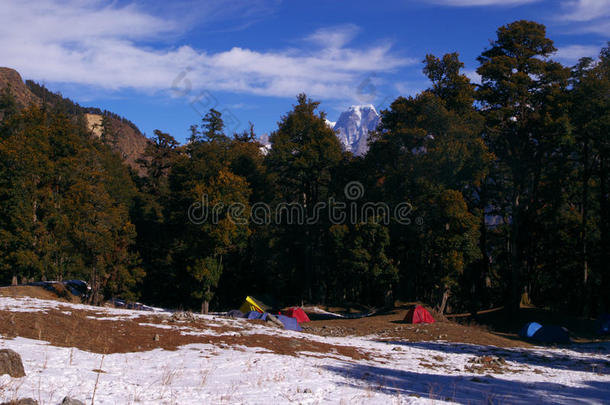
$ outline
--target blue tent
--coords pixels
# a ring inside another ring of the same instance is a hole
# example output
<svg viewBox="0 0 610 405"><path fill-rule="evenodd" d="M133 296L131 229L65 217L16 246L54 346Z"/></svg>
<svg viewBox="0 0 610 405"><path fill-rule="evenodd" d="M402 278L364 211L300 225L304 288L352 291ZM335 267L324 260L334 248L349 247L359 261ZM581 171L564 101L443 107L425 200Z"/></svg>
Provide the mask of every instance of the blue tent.
<svg viewBox="0 0 610 405"><path fill-rule="evenodd" d="M543 343L571 343L568 331L564 328L559 326L550 325L546 325L538 329L530 339Z"/></svg>
<svg viewBox="0 0 610 405"><path fill-rule="evenodd" d="M268 313L263 313L256 311L251 311L247 313L246 312L245 317L248 319L255 319L266 320L267 318Z"/></svg>
<svg viewBox="0 0 610 405"><path fill-rule="evenodd" d="M529 322L523 326L519 333L519 336L523 338L532 338L537 331L541 328L542 328L542 325L536 322Z"/></svg>
<svg viewBox="0 0 610 405"><path fill-rule="evenodd" d="M289 317L284 315L275 315L282 323L283 324L285 329L289 330L302 331L302 329L298 323L296 318Z"/></svg>
<svg viewBox="0 0 610 405"><path fill-rule="evenodd" d="M290 317L282 315L272 315L276 318L283 324L285 329L289 330L302 331L302 329L295 318ZM254 319L267 320L268 314L267 312L263 313L256 311L251 311L244 315L248 319Z"/></svg>

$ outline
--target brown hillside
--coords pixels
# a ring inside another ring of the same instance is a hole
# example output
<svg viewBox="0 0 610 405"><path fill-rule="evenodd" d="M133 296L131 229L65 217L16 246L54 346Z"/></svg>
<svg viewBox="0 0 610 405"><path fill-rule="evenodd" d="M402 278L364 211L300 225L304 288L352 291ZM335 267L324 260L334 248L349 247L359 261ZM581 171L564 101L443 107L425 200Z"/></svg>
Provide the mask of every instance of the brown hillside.
<svg viewBox="0 0 610 405"><path fill-rule="evenodd" d="M130 125L119 117L113 114L104 113L107 119L104 122L109 126L108 131L111 135L108 141L111 145L114 151L118 153L124 161L140 175L145 175L144 168L136 162L141 158L149 141L133 124ZM23 108L32 103L40 105L41 99L26 85L18 72L13 69L4 67L0 67L0 91L9 86L11 92L15 97L19 107ZM69 100L69 104L75 106L75 110L84 114L88 129L92 132L92 136L99 138L103 132L103 116L100 114L83 113L88 110L81 107ZM50 97L46 100L50 105L65 100L58 94L47 93Z"/></svg>
<svg viewBox="0 0 610 405"><path fill-rule="evenodd" d="M99 114L91 114L87 113L85 117L88 127L94 137L100 138L105 129L109 132L109 137L108 141L111 145L114 151L118 153L125 162L137 172L141 176L145 174L145 169L136 161L142 157L147 145L149 141L144 135L127 124L112 116L106 116L105 118ZM106 124L109 128L104 128Z"/></svg>
<svg viewBox="0 0 610 405"><path fill-rule="evenodd" d="M117 142L116 150L121 156L124 161L141 175L145 175L145 170L141 165L137 163L137 160L141 158L149 142L149 141L145 136L128 125L110 116L109 120L112 126L112 130L117 134L118 144Z"/></svg>
<svg viewBox="0 0 610 405"><path fill-rule="evenodd" d="M32 103L39 105L41 100L31 92L26 86L19 73L13 69L4 67L0 67L0 90L4 90L5 88L10 86L10 92L14 95L19 106L23 108Z"/></svg>

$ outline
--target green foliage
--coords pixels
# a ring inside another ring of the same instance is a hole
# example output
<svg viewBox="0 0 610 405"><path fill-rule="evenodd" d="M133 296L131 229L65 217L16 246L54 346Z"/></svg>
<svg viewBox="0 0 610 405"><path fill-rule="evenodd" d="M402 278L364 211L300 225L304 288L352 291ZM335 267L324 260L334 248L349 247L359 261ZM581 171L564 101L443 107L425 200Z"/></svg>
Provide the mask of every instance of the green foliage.
<svg viewBox="0 0 610 405"><path fill-rule="evenodd" d="M84 129L76 126L63 114L46 112L33 106L1 123L3 136L0 142L0 210L3 214L0 226L3 238L0 266L5 281L14 276L39 279L83 278L91 281L94 295L137 297L137 282L143 277L134 248L135 227L130 223L129 208L135 189L126 169L107 147L89 138Z"/></svg>
<svg viewBox="0 0 610 405"><path fill-rule="evenodd" d="M390 237L388 228L372 219L367 222L353 225L332 225L329 230L329 254L333 261L331 262L333 271L329 272L332 301L341 302L364 302L383 306L386 295L398 280L398 269L387 255L390 242Z"/></svg>
<svg viewBox="0 0 610 405"><path fill-rule="evenodd" d="M45 102L43 108L31 107L21 111L7 89L0 96L0 280L7 284L12 277L39 279L82 278L92 283L96 303L104 296L142 297L144 301L171 307L206 308L208 303L219 309L237 307L245 295L274 296L282 304L311 303L386 305L394 298L425 301L442 309L474 311L502 304L515 310L524 291L535 304L590 314L609 311L610 207L608 179L610 157L610 46L603 49L597 59L585 58L570 70L549 58L556 51L542 24L521 20L498 28L497 37L479 57L482 84L476 87L463 72L458 53L426 56L423 70L431 82L430 88L412 97L399 97L383 112L380 127L370 135L368 155L359 158L343 152L335 133L327 125L318 103L301 94L270 136L272 147L265 155L252 126L239 134L226 135L221 112L212 109L192 128L188 144L181 145L169 134L157 130L139 163L147 170L142 178L129 171L109 146L120 137L105 125L104 142L91 139L84 127L82 113L101 113L106 121L121 118L111 113L82 107L29 81L27 86ZM359 212L378 203L409 208L408 222L382 212L337 223L316 208L321 203L344 205ZM352 201L343 192L348 182L360 182L365 194ZM302 207L301 218L276 216L282 207ZM266 222L249 222L252 210L268 209Z"/></svg>
<svg viewBox="0 0 610 405"><path fill-rule="evenodd" d="M175 270L175 282L188 292L193 300L183 303L190 306L195 306L195 300L209 301L213 296L213 289L217 286L223 270L223 258L227 255L242 249L247 242L250 232L246 219L249 214L249 200L251 192L247 179L232 172L231 167L237 163L231 159L247 155L234 149L243 149L239 141L231 141L221 133L222 127L222 118L212 109L205 120L205 138L192 138L186 149L186 153L174 156L168 176L169 193L165 210L165 220L171 233L170 247L167 255ZM193 221L189 214L194 206L198 207L197 214L205 215L204 221Z"/></svg>
<svg viewBox="0 0 610 405"><path fill-rule="evenodd" d="M274 185L274 212L279 212L279 204L299 204L305 208L301 220L288 221L283 215L272 231L273 236L269 243L277 250L274 259L274 265L282 266L286 263L291 263L285 268L286 274L282 276L290 290L296 291L299 299L317 300L324 299L327 293L324 281L326 271L323 254L323 241L329 227L328 218L322 218L314 223L307 223L303 218L313 218L315 204L329 200L331 193L329 188L334 170L342 159L342 153L339 141L332 130L325 124L325 113L315 113L320 103L309 100L305 94L299 94L295 107L278 123L278 130L271 134L272 147L265 161L270 176L270 180Z"/></svg>
<svg viewBox="0 0 610 405"><path fill-rule="evenodd" d="M17 113L18 109L17 103L15 98L11 91L10 85L3 89L0 93L0 121L3 119L8 119L16 113Z"/></svg>
<svg viewBox="0 0 610 405"><path fill-rule="evenodd" d="M538 212L545 208L546 202L541 197L545 187L554 188L562 179L561 172L553 169L562 167L562 162L566 162L570 141L566 91L570 70L547 58L556 50L551 40L546 38L545 26L527 21L518 21L498 29L498 38L479 58L480 66L477 71L482 76L482 85L478 91L477 96L482 105L486 120L485 141L497 158L493 178L503 192L494 204L502 209L511 222L510 233L510 261L506 264L510 269L511 309L518 308L526 282L524 276L533 272L536 252L533 230L538 227Z"/></svg>

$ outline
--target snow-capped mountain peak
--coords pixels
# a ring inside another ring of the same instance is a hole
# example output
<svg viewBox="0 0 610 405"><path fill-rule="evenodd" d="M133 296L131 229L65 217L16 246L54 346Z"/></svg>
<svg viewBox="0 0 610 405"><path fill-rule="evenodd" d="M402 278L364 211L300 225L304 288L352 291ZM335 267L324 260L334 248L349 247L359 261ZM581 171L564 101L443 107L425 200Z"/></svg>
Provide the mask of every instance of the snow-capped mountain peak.
<svg viewBox="0 0 610 405"><path fill-rule="evenodd" d="M369 131L374 131L377 127L379 123L380 117L373 105L369 104L363 105L354 105L348 108L348 110L342 113L333 128L334 128L341 143L345 150L350 151L355 155L364 155L368 150L368 139Z"/></svg>
<svg viewBox="0 0 610 405"><path fill-rule="evenodd" d="M328 124L326 125L332 129L334 129L334 128L336 124L336 122L331 121L327 119L325 119L325 123Z"/></svg>
<svg viewBox="0 0 610 405"><path fill-rule="evenodd" d="M335 122L325 119L326 124L332 129L334 129L336 134L344 149L358 156L364 155L368 150L368 139L369 131L374 131L377 127L381 118L372 104L366 104L364 105L354 105L350 107L340 115L338 120ZM264 146L260 149L266 154L270 148L269 135L263 134L258 141Z"/></svg>

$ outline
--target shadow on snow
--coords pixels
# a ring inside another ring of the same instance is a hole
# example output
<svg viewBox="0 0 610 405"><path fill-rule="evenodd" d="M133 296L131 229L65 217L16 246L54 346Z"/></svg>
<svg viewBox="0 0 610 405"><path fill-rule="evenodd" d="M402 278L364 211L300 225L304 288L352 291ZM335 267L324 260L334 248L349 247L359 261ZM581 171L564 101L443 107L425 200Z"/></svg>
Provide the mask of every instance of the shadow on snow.
<svg viewBox="0 0 610 405"><path fill-rule="evenodd" d="M578 404L603 403L610 398L610 384L602 381L583 381L581 387L572 387L556 383L515 381L505 380L488 376L459 376L439 375L391 369L383 367L349 363L343 363L337 366L323 366L325 370L330 371L349 379L342 385L399 396L408 396L453 401L463 404L481 403L492 404Z"/></svg>
<svg viewBox="0 0 610 405"><path fill-rule="evenodd" d="M539 349L546 350L546 348L535 348L531 349L517 348L503 348L492 346L485 346L457 343L423 342L388 341L379 341L386 344L405 346L418 349L438 351L445 354L452 353L479 356L489 355L501 357L508 361L533 366L572 371L599 373L610 373L610 367L610 345L606 343L594 345L584 345L579 349L573 345L565 348L583 356L579 357L572 356L568 353L552 352L539 353ZM603 358L587 357L587 354L607 355Z"/></svg>

